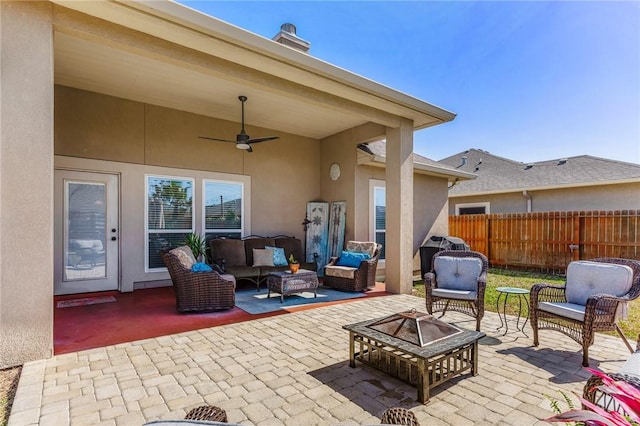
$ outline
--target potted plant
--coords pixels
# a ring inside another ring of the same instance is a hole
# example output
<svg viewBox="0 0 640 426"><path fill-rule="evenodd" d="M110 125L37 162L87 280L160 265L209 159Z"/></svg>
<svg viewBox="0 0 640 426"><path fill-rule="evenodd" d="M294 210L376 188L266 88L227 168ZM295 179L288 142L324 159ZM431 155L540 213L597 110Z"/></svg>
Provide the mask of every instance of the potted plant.
<svg viewBox="0 0 640 426"><path fill-rule="evenodd" d="M195 233L191 233L186 236L184 244L190 247L194 256L198 262L206 263L206 238L199 234Z"/></svg>
<svg viewBox="0 0 640 426"><path fill-rule="evenodd" d="M291 254L288 259L289 266L291 273L297 273L299 269L299 263L292 254Z"/></svg>

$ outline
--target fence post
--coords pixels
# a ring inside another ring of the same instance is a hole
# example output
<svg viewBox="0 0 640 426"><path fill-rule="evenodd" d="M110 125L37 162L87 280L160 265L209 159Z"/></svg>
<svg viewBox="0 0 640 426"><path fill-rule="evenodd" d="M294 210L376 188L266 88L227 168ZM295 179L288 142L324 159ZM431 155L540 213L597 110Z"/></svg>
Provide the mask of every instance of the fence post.
<svg viewBox="0 0 640 426"><path fill-rule="evenodd" d="M572 246L572 257L574 261L580 260L580 215L576 212L571 212L573 224L573 246L575 246L575 250Z"/></svg>

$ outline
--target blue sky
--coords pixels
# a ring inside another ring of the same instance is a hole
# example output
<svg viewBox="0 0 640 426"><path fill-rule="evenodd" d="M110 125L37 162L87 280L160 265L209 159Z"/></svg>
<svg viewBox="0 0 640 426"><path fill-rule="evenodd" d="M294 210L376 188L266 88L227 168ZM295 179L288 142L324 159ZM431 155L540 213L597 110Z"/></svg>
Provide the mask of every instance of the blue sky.
<svg viewBox="0 0 640 426"><path fill-rule="evenodd" d="M298 36L312 43L309 54L332 64L456 113L457 117L453 122L416 132L414 139L414 152L438 160L471 148L483 149L493 154L523 162L547 160L584 154L640 164L640 1L615 2L419 1L182 1L179 2L266 38L274 37L283 23L294 23Z"/></svg>

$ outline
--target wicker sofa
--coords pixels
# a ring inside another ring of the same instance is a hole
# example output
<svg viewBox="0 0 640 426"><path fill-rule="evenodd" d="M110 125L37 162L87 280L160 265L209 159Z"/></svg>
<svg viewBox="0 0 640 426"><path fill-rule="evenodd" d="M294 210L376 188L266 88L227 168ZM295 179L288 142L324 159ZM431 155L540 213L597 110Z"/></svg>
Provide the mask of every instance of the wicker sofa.
<svg viewBox="0 0 640 426"><path fill-rule="evenodd" d="M261 250L268 246L283 248L287 260L292 253L294 258L300 262L300 268L309 270L317 271L317 262L303 262L302 241L294 237L280 235L273 237L251 236L240 239L228 238L218 238L210 240L209 244L210 256L211 261L222 268L227 274L231 274L238 280L248 280L256 284L257 290L271 272L284 271L289 269L288 265L281 265L277 266L266 264L257 263L254 258L254 250Z"/></svg>
<svg viewBox="0 0 640 426"><path fill-rule="evenodd" d="M213 311L230 309L235 306L235 280L233 276L221 274L215 271L207 272L195 272L187 265L195 263L190 247L184 246L170 251L162 250L160 254L169 272L175 290L177 311L181 313Z"/></svg>

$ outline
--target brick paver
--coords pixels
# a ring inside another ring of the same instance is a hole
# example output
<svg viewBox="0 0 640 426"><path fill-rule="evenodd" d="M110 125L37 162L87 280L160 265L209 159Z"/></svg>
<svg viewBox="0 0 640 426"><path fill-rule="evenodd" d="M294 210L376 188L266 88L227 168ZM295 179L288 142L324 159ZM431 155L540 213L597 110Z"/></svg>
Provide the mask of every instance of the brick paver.
<svg viewBox="0 0 640 426"><path fill-rule="evenodd" d="M495 313L487 312L481 326L487 337L480 344L479 375L459 377L431 391L431 400L425 405L417 403L415 388L358 363L355 369L348 367L348 333L341 329L342 325L414 308L425 312L424 299L406 295L395 295L361 300L271 317L57 356L24 364L8 426L64 424L140 425L151 420L184 418L185 412L199 405L212 404L226 409L229 421L250 425L355 425L376 423L386 408L399 406L411 409L423 425L501 424L506 425L543 424L540 420L553 414L546 395L560 395L558 391L580 394L589 373L582 369L580 347L562 334L550 331L540 331L540 347L533 347L531 338L515 331L504 336L494 330L501 324ZM621 339L598 334L590 352L594 365L606 372L617 371L629 354ZM476 327L473 319L454 312L446 314L443 319L469 329Z"/></svg>

